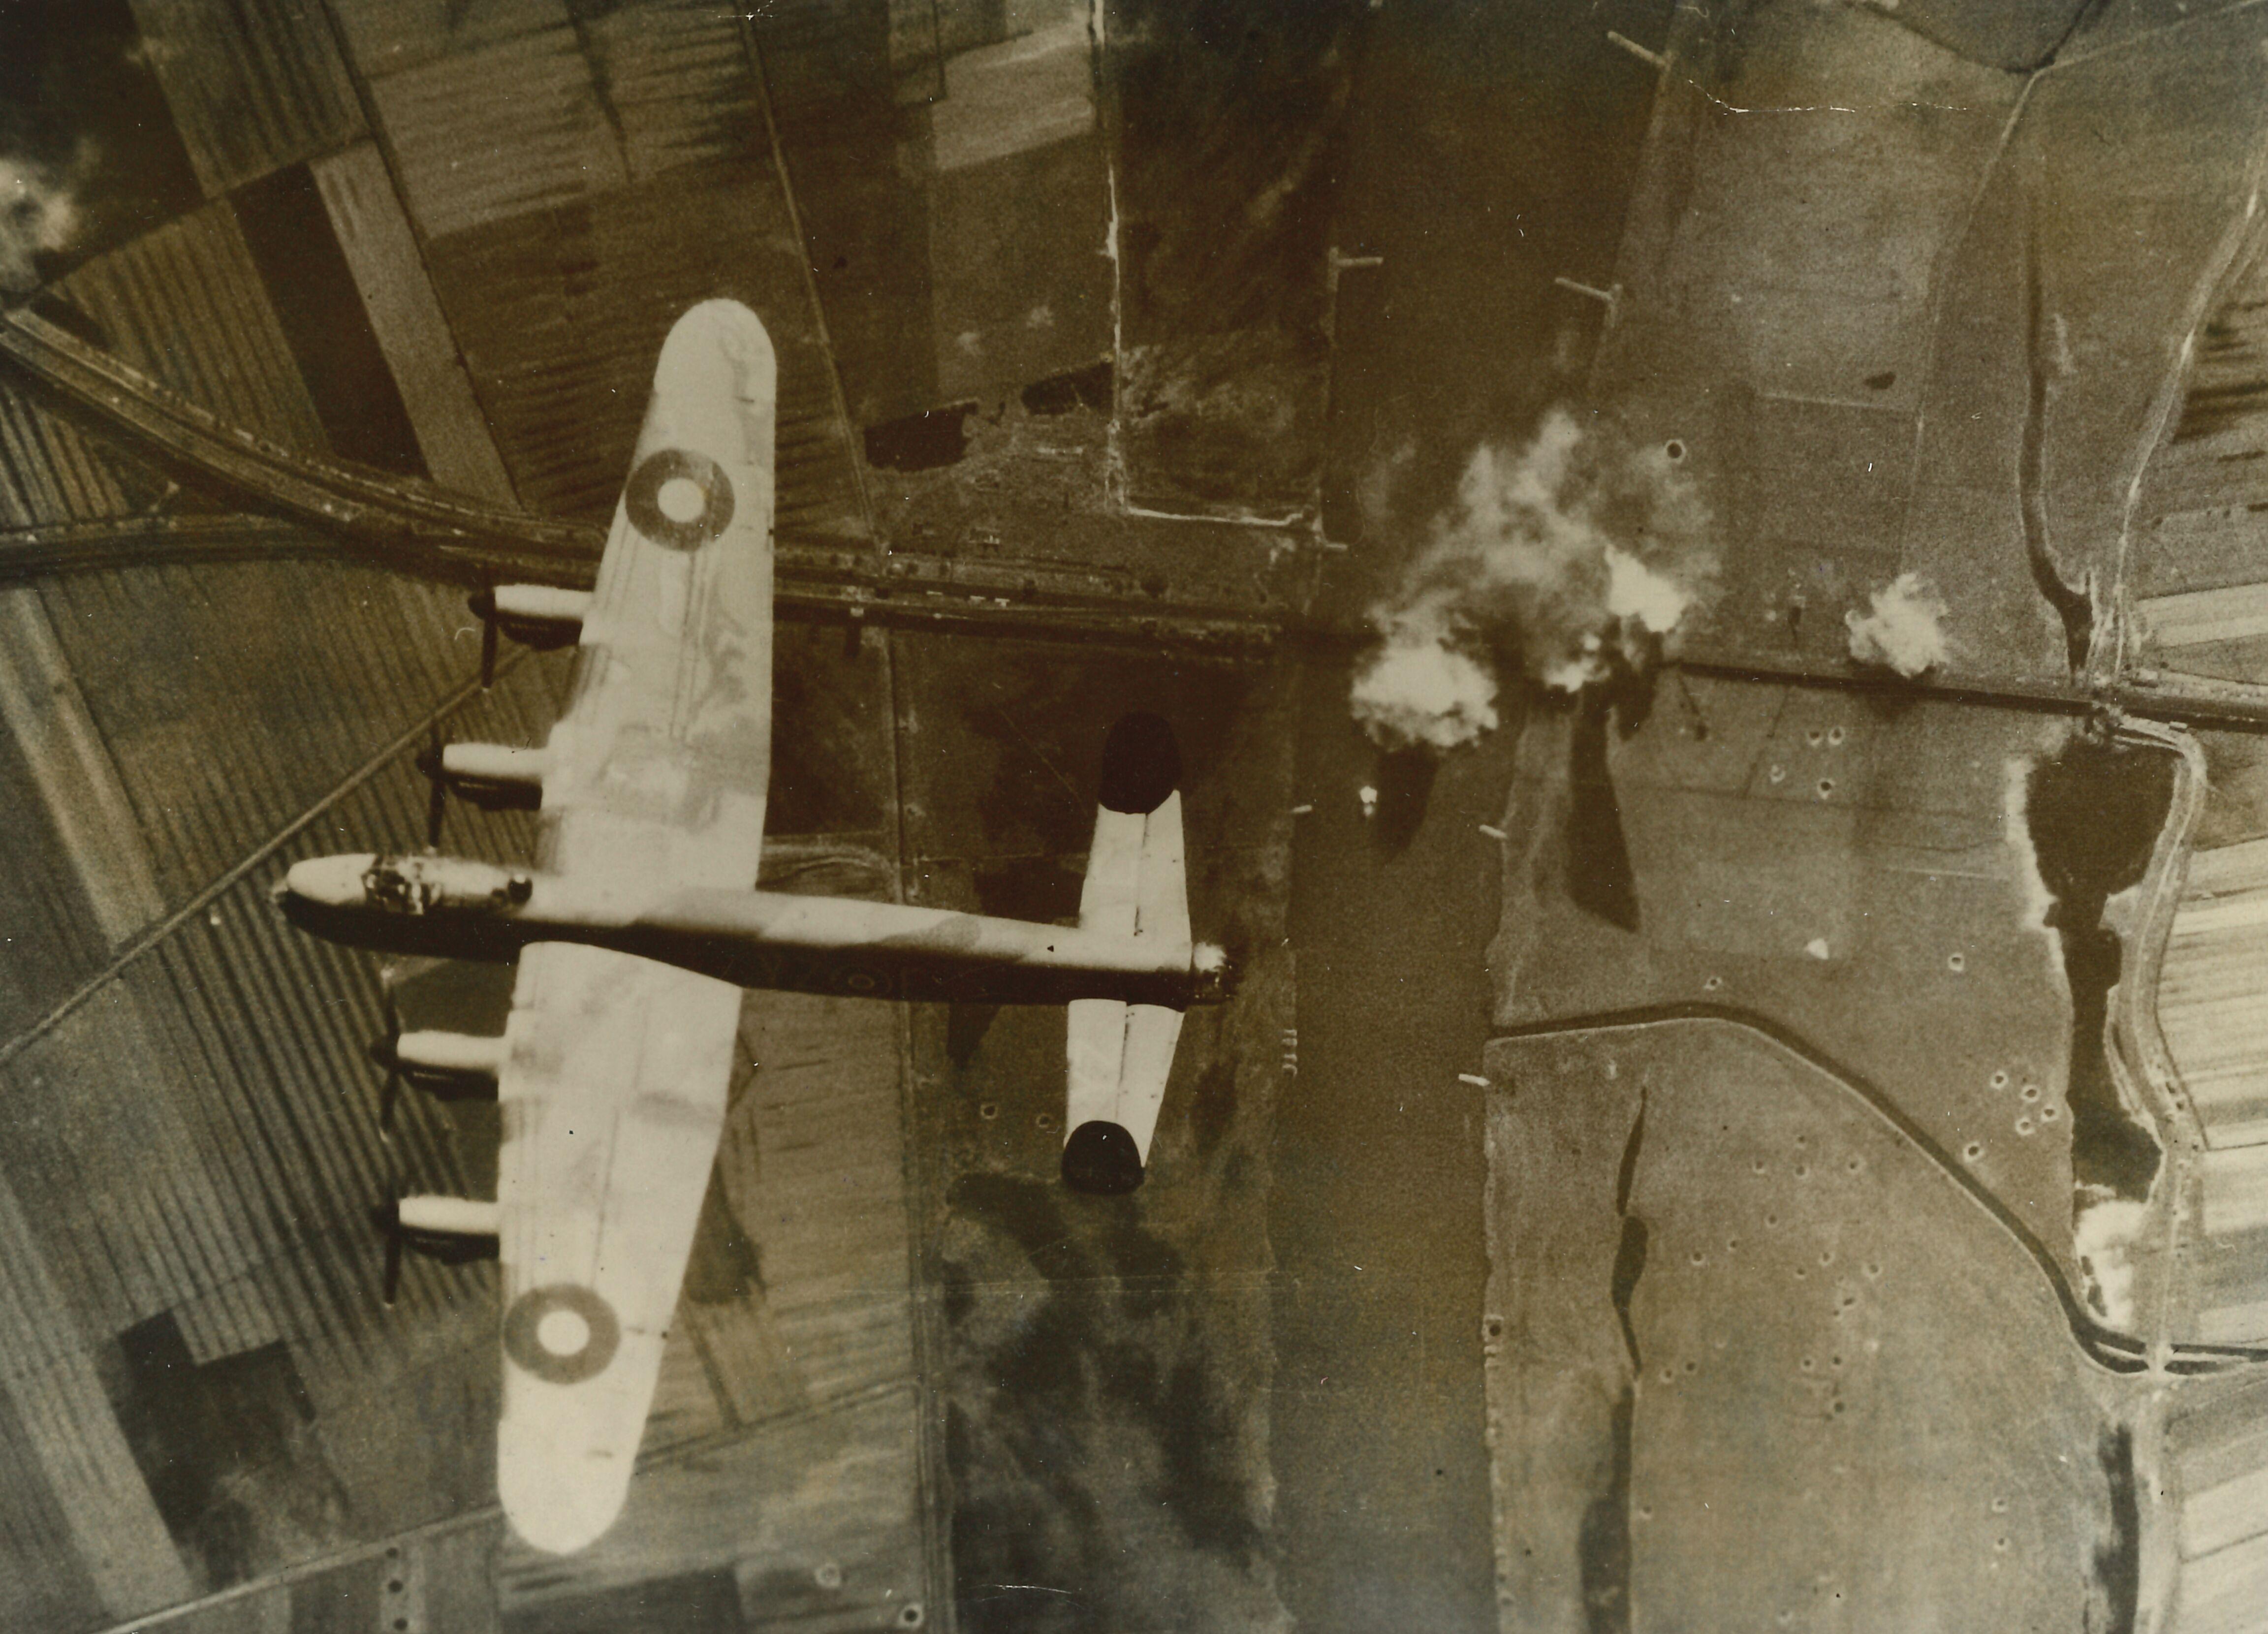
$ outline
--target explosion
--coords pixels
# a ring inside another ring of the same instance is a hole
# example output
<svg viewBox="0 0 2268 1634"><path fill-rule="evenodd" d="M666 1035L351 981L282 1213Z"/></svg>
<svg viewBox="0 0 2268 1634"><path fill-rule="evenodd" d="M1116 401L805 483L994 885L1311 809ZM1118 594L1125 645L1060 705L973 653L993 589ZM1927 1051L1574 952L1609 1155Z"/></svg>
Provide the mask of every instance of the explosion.
<svg viewBox="0 0 2268 1634"><path fill-rule="evenodd" d="M1390 630L1357 673L1352 694L1352 710L1379 742L1396 748L1424 745L1445 750L1472 740L1499 724L1493 702L1498 684L1487 668L1473 657L1406 626Z"/></svg>
<svg viewBox="0 0 2268 1634"><path fill-rule="evenodd" d="M1946 662L1950 653L1941 624L1948 610L1944 603L1915 572L1906 572L1871 596L1871 610L1864 615L1854 610L1845 613L1850 656L1857 662L1887 667L1909 680Z"/></svg>
<svg viewBox="0 0 2268 1634"><path fill-rule="evenodd" d="M2088 1302L2105 1321L2115 1327L2131 1329L2134 1322L2134 1279L2133 1247L2149 1221L2146 1203L2105 1197L2100 1187L2078 1188L2082 1194L2074 1218L2074 1254L2082 1273Z"/></svg>
<svg viewBox="0 0 2268 1634"><path fill-rule="evenodd" d="M1608 677L1618 654L1638 660L1650 642L1675 631L1713 570L1705 508L1679 465L1681 449L1638 449L1607 426L1583 426L1565 408L1552 410L1523 448L1479 447L1402 586L1370 611L1380 641L1359 666L1351 703L1356 718L1382 747L1449 749L1474 740L1497 725L1498 662L1516 663L1528 678L1569 692Z"/></svg>

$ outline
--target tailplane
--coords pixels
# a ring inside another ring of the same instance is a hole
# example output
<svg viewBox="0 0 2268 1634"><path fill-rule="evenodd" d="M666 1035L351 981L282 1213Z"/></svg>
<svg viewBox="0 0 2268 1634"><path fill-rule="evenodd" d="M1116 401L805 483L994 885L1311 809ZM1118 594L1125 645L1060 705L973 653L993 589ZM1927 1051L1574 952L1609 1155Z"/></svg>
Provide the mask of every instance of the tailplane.
<svg viewBox="0 0 2268 1634"><path fill-rule="evenodd" d="M1187 895L1178 749L1167 723L1153 714L1132 714L1120 720L1106 740L1098 812L1081 902L1080 928L1188 944L1192 940ZM1102 1196L1129 1193L1141 1184L1183 1019L1181 1009L1109 999L1079 999L1069 1005L1067 1099L1062 1171L1067 1187Z"/></svg>

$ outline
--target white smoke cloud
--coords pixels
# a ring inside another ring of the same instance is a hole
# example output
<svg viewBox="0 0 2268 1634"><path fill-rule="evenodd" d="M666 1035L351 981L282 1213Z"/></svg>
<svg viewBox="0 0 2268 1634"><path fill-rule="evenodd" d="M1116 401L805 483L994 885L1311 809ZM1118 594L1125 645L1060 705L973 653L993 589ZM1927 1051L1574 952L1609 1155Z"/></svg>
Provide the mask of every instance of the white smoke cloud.
<svg viewBox="0 0 2268 1634"><path fill-rule="evenodd" d="M1545 686L1572 691L1609 675L1617 648L1629 652L1675 629L1714 572L1706 510L1669 451L1636 448L1616 431L1555 408L1524 447L1479 447L1402 586L1369 615L1381 641L1359 666L1351 704L1356 718L1381 747L1449 748L1471 741L1497 725L1495 664L1508 664Z"/></svg>
<svg viewBox="0 0 2268 1634"><path fill-rule="evenodd" d="M2134 1266L2132 1250L2148 1222L2148 1209L2143 1203L2084 1196L2074 1216L2074 1253L2083 1276L2089 1301L2110 1326L2124 1329L2134 1327ZM2082 1187L2082 1193L2100 1189Z"/></svg>
<svg viewBox="0 0 2268 1634"><path fill-rule="evenodd" d="M37 288L40 282L33 258L40 253L57 253L68 247L80 223L70 176L23 158L0 155L0 293L25 294Z"/></svg>
<svg viewBox="0 0 2268 1634"><path fill-rule="evenodd" d="M1863 615L1854 609L1845 614L1851 658L1860 663L1887 667L1903 676L1913 678L1948 661L1949 651L1942 623L1948 610L1942 600L1915 573L1908 571L1871 595L1871 610Z"/></svg>
<svg viewBox="0 0 2268 1634"><path fill-rule="evenodd" d="M1396 630L1368 655L1357 673L1352 693L1352 710L1376 740L1395 747L1425 746L1445 750L1472 740L1499 724L1494 706L1497 681L1484 664L1416 630Z"/></svg>
<svg viewBox="0 0 2268 1634"><path fill-rule="evenodd" d="M1666 636L1678 625L1692 601L1692 594L1669 578L1653 570L1633 556L1610 544L1603 548L1609 576L1606 606L1609 614L1617 618L1634 620L1649 633Z"/></svg>

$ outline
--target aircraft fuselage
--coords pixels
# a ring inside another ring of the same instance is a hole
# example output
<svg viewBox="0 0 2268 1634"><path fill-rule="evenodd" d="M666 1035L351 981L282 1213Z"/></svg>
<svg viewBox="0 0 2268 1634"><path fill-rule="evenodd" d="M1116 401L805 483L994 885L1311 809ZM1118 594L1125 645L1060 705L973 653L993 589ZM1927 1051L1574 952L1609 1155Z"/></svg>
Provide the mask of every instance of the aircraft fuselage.
<svg viewBox="0 0 2268 1634"><path fill-rule="evenodd" d="M1050 1004L1097 997L1177 1007L1225 1000L1231 982L1219 949L1171 938L1123 935L891 902L757 891L680 888L652 894L571 878L439 856L380 857L365 854L319 858L294 865L276 893L287 917L302 929L335 942L397 953L505 961L533 942L576 942L630 953L748 987L904 998Z"/></svg>

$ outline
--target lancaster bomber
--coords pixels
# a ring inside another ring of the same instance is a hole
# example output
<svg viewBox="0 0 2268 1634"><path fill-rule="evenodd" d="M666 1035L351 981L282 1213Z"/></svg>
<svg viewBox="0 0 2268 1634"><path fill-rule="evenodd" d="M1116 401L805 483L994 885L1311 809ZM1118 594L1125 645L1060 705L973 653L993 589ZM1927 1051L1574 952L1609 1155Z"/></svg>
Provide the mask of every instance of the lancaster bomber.
<svg viewBox="0 0 2268 1634"><path fill-rule="evenodd" d="M416 1031L393 1040L391 1057L412 1079L491 1078L504 1113L497 1203L413 1196L397 1203L397 1228L423 1241L479 1243L493 1233L502 1267L504 1376L497 1485L511 1525L532 1546L568 1554L603 1535L622 1507L720 1133L744 986L880 997L1068 1005L1064 1181L1084 1192L1124 1193L1141 1182L1185 1008L1226 998L1231 974L1222 950L1192 939L1186 892L1177 749L1162 719L1132 714L1110 729L1079 924L1061 926L881 902L757 891L770 766L776 357L763 326L744 305L718 299L691 308L671 330L593 593L503 585L481 600L491 624L544 645L578 640L569 705L541 749L453 744L433 759L436 777L475 799L521 794L538 803L536 864L520 869L434 854L333 856L296 863L276 890L284 914L302 930L356 946L518 963L510 1018L501 1040Z"/></svg>

